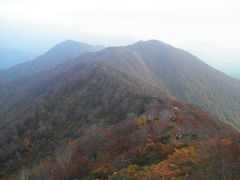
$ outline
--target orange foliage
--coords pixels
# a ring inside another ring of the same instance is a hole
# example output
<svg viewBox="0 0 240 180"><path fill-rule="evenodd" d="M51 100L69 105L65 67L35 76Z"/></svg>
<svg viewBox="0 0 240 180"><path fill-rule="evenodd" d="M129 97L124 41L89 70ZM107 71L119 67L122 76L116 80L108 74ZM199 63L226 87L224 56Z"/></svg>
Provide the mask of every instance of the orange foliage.
<svg viewBox="0 0 240 180"><path fill-rule="evenodd" d="M146 149L141 147L142 146L137 146L135 149L135 150L137 153L138 154L141 156L143 156L147 154L148 152Z"/></svg>
<svg viewBox="0 0 240 180"><path fill-rule="evenodd" d="M230 145L232 144L231 140L230 140L226 138L222 138L224 139L220 139L219 142L220 145L227 145L225 146Z"/></svg>
<svg viewBox="0 0 240 180"><path fill-rule="evenodd" d="M30 139L27 135L25 138L24 136L23 143L24 146L29 146L30 144Z"/></svg>
<svg viewBox="0 0 240 180"><path fill-rule="evenodd" d="M111 140L116 138L116 136L113 132L108 130L108 131L104 133L104 137Z"/></svg>
<svg viewBox="0 0 240 180"><path fill-rule="evenodd" d="M147 177L160 177L158 178L176 177L181 174L183 173L187 173L187 169L188 169L187 165L178 166L177 163L181 161L188 160L195 164L199 161L199 158L197 154L194 146L193 145L185 148L177 149L175 149L175 152L171 155L168 156L167 159L164 160L156 165L151 166L150 170L145 173L144 176Z"/></svg>
<svg viewBox="0 0 240 180"><path fill-rule="evenodd" d="M173 155L169 155L167 159L172 162L173 161L181 160L182 159L186 158L190 158L192 162L197 163L199 159L196 153L196 149L194 145L189 146L184 148L179 149L175 149L175 151Z"/></svg>
<svg viewBox="0 0 240 180"><path fill-rule="evenodd" d="M147 124L148 122L146 115L143 115L141 116L137 119L135 124L136 124L137 127L139 127Z"/></svg>
<svg viewBox="0 0 240 180"><path fill-rule="evenodd" d="M199 108L196 108L192 110L198 119L204 119L202 118L206 117L207 113L203 110Z"/></svg>
<svg viewBox="0 0 240 180"><path fill-rule="evenodd" d="M71 138L68 140L68 145L73 145L77 143L75 139Z"/></svg>
<svg viewBox="0 0 240 180"><path fill-rule="evenodd" d="M130 174L134 174L135 172L135 168L131 166L130 165L127 169L127 173Z"/></svg>
<svg viewBox="0 0 240 180"><path fill-rule="evenodd" d="M156 144L152 139L148 139L146 144L145 145L146 148L152 148L156 146Z"/></svg>
<svg viewBox="0 0 240 180"><path fill-rule="evenodd" d="M154 126L157 126L161 124L161 121L158 119L157 119L153 121Z"/></svg>

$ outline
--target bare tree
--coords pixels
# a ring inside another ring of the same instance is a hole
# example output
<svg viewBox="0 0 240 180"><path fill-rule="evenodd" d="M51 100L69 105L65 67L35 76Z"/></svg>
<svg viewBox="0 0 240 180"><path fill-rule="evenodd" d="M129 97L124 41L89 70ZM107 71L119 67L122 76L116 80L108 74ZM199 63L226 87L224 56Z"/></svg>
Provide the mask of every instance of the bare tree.
<svg viewBox="0 0 240 180"><path fill-rule="evenodd" d="M19 174L18 178L16 179L21 180L28 180L29 179L28 176L28 170L26 169L22 169L20 173Z"/></svg>

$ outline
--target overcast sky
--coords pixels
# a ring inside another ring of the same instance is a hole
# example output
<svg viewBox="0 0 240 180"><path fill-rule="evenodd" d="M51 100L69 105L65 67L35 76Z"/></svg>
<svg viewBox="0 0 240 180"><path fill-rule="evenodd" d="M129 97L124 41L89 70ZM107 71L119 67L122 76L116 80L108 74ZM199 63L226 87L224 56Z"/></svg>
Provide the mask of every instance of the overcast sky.
<svg viewBox="0 0 240 180"><path fill-rule="evenodd" d="M174 45L185 44L191 44L196 42L222 48L235 49L240 49L240 0L0 0L0 47L30 50L36 52L45 50L46 46L52 45L60 41L67 39L74 39L91 43L96 44L110 45L125 44L138 40L156 39L170 43Z"/></svg>

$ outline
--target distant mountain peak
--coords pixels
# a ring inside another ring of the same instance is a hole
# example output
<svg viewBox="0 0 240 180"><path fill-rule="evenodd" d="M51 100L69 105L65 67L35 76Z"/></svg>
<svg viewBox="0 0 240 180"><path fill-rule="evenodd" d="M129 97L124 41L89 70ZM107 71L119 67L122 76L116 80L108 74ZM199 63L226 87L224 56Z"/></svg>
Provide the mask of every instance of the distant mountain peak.
<svg viewBox="0 0 240 180"><path fill-rule="evenodd" d="M80 42L75 40L69 39L68 39L58 44L65 43L78 43Z"/></svg>
<svg viewBox="0 0 240 180"><path fill-rule="evenodd" d="M81 49L85 48L92 49L93 47L91 45L84 43L72 40L68 40L61 42L52 47L47 53L53 51L57 50L58 51L67 50L67 49L71 50L81 48Z"/></svg>
<svg viewBox="0 0 240 180"><path fill-rule="evenodd" d="M1 72L0 83L8 82L14 80L20 79L24 77L33 75L42 71L45 71L53 68L67 61L74 59L83 54L102 50L105 47L99 46L93 46L85 43L72 40L67 40L57 44L51 48L44 54L38 57L31 61L30 61L20 64L14 66Z"/></svg>
<svg viewBox="0 0 240 180"><path fill-rule="evenodd" d="M137 42L133 44L133 46L138 47L149 46L164 47L174 47L170 45L161 41L152 39L151 40L143 41L142 40Z"/></svg>

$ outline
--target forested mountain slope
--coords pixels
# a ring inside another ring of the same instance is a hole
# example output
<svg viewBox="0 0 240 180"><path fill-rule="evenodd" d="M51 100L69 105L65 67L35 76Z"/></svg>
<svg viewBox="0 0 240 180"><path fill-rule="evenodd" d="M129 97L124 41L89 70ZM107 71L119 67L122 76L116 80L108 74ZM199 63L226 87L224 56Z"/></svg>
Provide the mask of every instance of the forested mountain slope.
<svg viewBox="0 0 240 180"><path fill-rule="evenodd" d="M69 59L51 69L25 76L17 80L12 80L0 85L0 176L6 179L13 179L25 177L32 179L107 179L128 179L132 178L151 179L171 178L192 179L237 179L240 175L239 169L240 141L239 132L212 115L213 114L226 117L225 121L235 123L237 128L239 124L237 113L238 107L233 105L238 102L237 90L239 82L211 68L186 52L157 41L147 41L124 47L113 47L97 52L83 54L74 59ZM194 105L185 103L190 102L204 107L210 111L209 113ZM236 116L231 118L229 108ZM219 98L227 101L222 104ZM226 99L227 91L231 92ZM218 114L219 107L223 111Z"/></svg>
<svg viewBox="0 0 240 180"><path fill-rule="evenodd" d="M2 114L6 121L1 122L0 136L1 168L1 176L15 179L17 176L24 176L27 170L29 179L60 179L59 177L72 179L77 178L84 179L105 178L111 175L113 179L120 178L127 178L131 176L146 178L151 177L163 178L186 177L191 176L192 178L206 175L205 168L211 168L211 177L218 177L222 175L211 160L218 162L216 156L220 156L225 153L222 164L226 170L233 169L226 175L236 179L238 171L239 133L235 130L202 110L193 106L183 104L169 97L167 93L162 89L132 77L110 66L103 62L87 59L87 61L72 61L67 68L60 66L46 73L25 79L17 86L18 90L12 93L20 94L9 99L15 102L10 108L6 114ZM220 151L209 152L204 158L200 158L211 146L220 146ZM155 168L165 168L170 174L163 174ZM172 170L172 158L176 158L174 168ZM135 172L129 172L129 168L133 168ZM163 167L162 163L167 163Z"/></svg>
<svg viewBox="0 0 240 180"><path fill-rule="evenodd" d="M231 124L238 128L240 127L240 81L230 77L219 71L215 70L194 56L183 50L175 48L159 41L152 40L147 42L141 41L132 45L124 47L119 47L107 48L107 49L95 54L94 58L107 63L111 66L129 75L141 80L160 87L180 100L198 105L209 111L213 114L218 116L222 120Z"/></svg>
<svg viewBox="0 0 240 180"><path fill-rule="evenodd" d="M115 123L124 119L129 115L134 114L141 114L147 105L152 100L151 96L158 93L160 89L146 85L139 84L137 80L133 79L122 73L109 68L105 65L86 62L74 68L67 69L60 68L39 77L28 78L25 82L30 82L27 85L22 81L20 85L15 87L18 91L9 92L6 102L15 102L1 109L1 115L0 140L2 156L1 157L1 169L4 174L11 169L15 170L21 166L26 162L26 154L30 161L34 160L46 150L47 151L58 146L66 138L74 136L81 136L81 128L87 128L88 124L97 123L104 125ZM25 143L26 138L31 141L31 148L28 149ZM53 141L54 145L48 144L49 140ZM2 103L0 107L4 107Z"/></svg>

